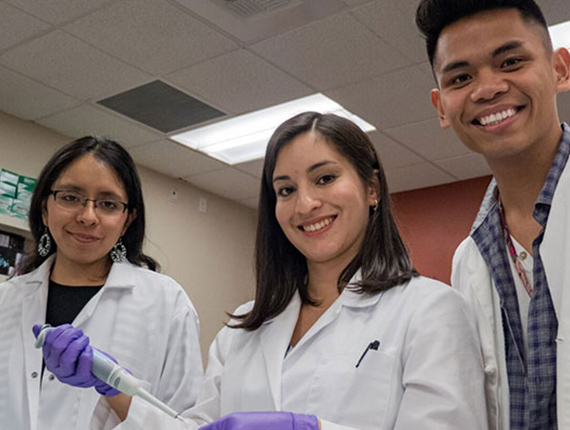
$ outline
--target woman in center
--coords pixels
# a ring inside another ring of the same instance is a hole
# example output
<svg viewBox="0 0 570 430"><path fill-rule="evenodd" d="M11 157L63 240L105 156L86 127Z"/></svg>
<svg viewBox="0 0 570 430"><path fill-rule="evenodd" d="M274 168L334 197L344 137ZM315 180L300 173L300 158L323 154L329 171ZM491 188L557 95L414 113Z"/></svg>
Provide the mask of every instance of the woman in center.
<svg viewBox="0 0 570 430"><path fill-rule="evenodd" d="M227 327L223 328L211 346L205 382L196 406L183 415L193 422L186 429L209 423L203 430L375 429L476 430L487 429L481 355L468 312L461 296L443 283L417 276L393 218L385 176L373 146L367 135L349 120L333 115L307 112L286 121L273 134L266 153L259 206L256 251L257 288L254 302L238 307ZM175 428L176 422L152 410L135 398L124 426L131 428Z"/></svg>

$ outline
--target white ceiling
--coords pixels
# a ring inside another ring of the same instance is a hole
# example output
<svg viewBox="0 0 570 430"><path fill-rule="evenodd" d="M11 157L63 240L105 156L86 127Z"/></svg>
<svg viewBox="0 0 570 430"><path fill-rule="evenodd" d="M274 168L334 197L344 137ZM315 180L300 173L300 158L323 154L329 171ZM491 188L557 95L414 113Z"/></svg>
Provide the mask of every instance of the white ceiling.
<svg viewBox="0 0 570 430"><path fill-rule="evenodd" d="M485 175L490 172L483 160L463 147L451 131L442 130L429 100L429 92L434 83L421 39L413 22L417 0L293 0L291 8L246 19L241 18L222 8L223 0L0 0L0 110L43 125L73 138L92 133L112 137L126 146L139 164L176 178L181 178L203 189L251 207L256 206L263 161L229 166L174 143L165 134L124 117L97 104L99 100L159 79L230 115L240 114L321 91L378 128L371 137L379 152L393 192L441 184ZM570 19L567 0L541 0L541 4L550 24ZM564 94L559 100L562 119L570 120L570 95Z"/></svg>

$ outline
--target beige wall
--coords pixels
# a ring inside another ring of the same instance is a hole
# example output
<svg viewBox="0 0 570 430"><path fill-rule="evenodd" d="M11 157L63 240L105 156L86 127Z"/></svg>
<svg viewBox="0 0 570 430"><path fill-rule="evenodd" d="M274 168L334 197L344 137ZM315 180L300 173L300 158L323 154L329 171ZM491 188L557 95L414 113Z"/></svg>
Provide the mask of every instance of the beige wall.
<svg viewBox="0 0 570 430"><path fill-rule="evenodd" d="M203 355L206 358L209 345L227 317L225 313L233 311L237 306L253 297L253 256L255 229L255 211L206 192L191 185L144 168L140 168L147 213L147 237L146 252L158 260L162 267L162 272L172 277L184 287L198 310L201 323L201 343ZM37 177L43 165L57 148L71 140L48 129L0 112L0 167L28 176ZM207 213L198 212L200 198L207 199ZM172 191L176 191L177 202L171 201Z"/></svg>

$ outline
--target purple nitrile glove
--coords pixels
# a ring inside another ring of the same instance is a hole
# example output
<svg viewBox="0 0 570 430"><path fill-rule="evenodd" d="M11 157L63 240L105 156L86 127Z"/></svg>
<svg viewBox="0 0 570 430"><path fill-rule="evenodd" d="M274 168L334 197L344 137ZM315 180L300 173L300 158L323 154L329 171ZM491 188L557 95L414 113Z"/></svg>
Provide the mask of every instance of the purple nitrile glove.
<svg viewBox="0 0 570 430"><path fill-rule="evenodd" d="M313 415L296 414L289 412L242 412L240 413L233 413L225 416L208 425L201 427L200 430L295 430L319 430L319 425L318 418Z"/></svg>
<svg viewBox="0 0 570 430"><path fill-rule="evenodd" d="M46 367L52 373L62 382L72 386L84 388L93 387L101 394L107 396L113 396L119 393L119 392L94 376L91 372L93 361L93 350L89 343L89 338L84 334L80 328L76 328L68 324L64 324L57 327L46 335L44 344L42 350ZM42 327L41 325L33 325L33 334L37 337ZM113 358L105 354L107 356L116 362Z"/></svg>

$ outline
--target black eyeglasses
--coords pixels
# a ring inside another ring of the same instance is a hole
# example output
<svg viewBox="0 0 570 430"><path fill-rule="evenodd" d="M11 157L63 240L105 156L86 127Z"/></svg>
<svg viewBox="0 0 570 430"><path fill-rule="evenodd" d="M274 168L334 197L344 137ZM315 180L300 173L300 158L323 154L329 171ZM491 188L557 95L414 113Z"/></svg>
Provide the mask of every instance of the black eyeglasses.
<svg viewBox="0 0 570 430"><path fill-rule="evenodd" d="M69 210L78 210L84 207L89 201L93 202L94 208L98 214L110 216L117 215L124 213L129 207L128 203L123 202L111 199L91 199L87 198L78 192L71 190L51 190L49 195L53 195L55 203L61 208Z"/></svg>

